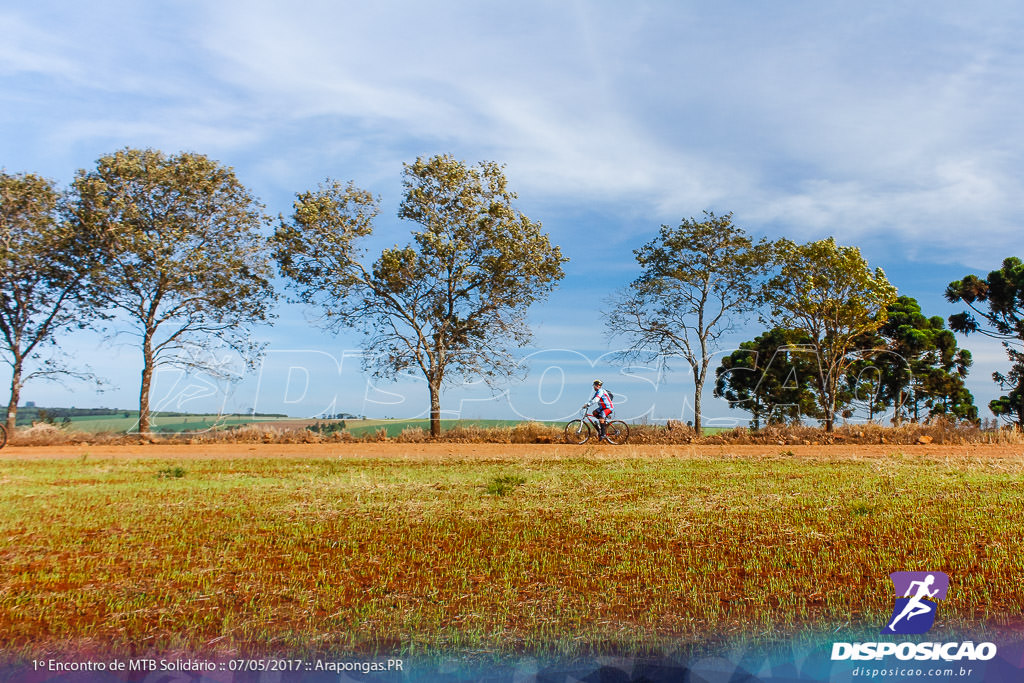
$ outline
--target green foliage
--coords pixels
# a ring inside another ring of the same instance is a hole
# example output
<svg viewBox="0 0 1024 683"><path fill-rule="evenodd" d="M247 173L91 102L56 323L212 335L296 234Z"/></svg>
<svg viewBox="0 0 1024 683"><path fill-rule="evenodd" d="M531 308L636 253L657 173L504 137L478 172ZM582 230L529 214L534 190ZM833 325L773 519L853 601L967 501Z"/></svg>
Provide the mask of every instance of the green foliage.
<svg viewBox="0 0 1024 683"><path fill-rule="evenodd" d="M300 301L324 309L327 327L349 326L365 330L365 367L379 377L391 378L408 369L417 369L426 378L431 400L431 434L440 434L440 390L447 382L480 378L493 384L517 371L512 352L532 337L525 316L530 305L548 294L562 277L565 259L537 224L512 206L517 196L509 190L501 166L485 161L473 167L444 154L404 165L404 196L398 216L417 225L409 244L384 250L370 262L358 240L369 235L379 210L377 198L353 185L328 180L315 191L298 194L290 221L282 219L274 238L275 257Z"/></svg>
<svg viewBox="0 0 1024 683"><path fill-rule="evenodd" d="M343 432L346 430L346 424L344 420L340 421L334 422L317 422L306 428L310 431L325 436Z"/></svg>
<svg viewBox="0 0 1024 683"><path fill-rule="evenodd" d="M842 405L842 380L857 358L851 354L865 338L885 324L887 307L896 299L896 289L889 283L882 269L871 270L857 248L838 246L832 237L824 240L798 245L784 239L777 243L778 273L769 281L765 299L769 307L767 322L772 326L801 331L806 334L818 357L819 369L816 378L816 388L825 428L831 431L836 413Z"/></svg>
<svg viewBox="0 0 1024 683"><path fill-rule="evenodd" d="M663 224L658 237L633 252L643 272L625 291L616 297L612 311L606 318L611 336L624 336L632 342L627 357L643 357L663 363L671 356L682 356L691 369L695 382L694 405L694 425L698 435L702 432L702 391L718 340L729 329L733 317L746 315L755 309L759 296L759 286L771 253L770 246L763 241L755 244L743 229L733 224L731 212L721 217L705 210L703 220L685 219L675 229Z"/></svg>
<svg viewBox="0 0 1024 683"><path fill-rule="evenodd" d="M971 364L970 352L957 348L954 334L945 328L941 317L925 317L913 297L900 297L883 311L885 322L876 331L863 334L856 339L836 389L836 411L850 418L858 405L866 408L870 420L890 406L894 407L894 420L911 419L915 421L940 415L976 421L977 411L963 381ZM730 401L730 407L751 411L753 426L799 420L803 417L822 419L819 354L806 331L776 328L740 345L738 350L725 357L717 371L716 394Z"/></svg>
<svg viewBox="0 0 1024 683"><path fill-rule="evenodd" d="M501 475L493 478L488 484L485 491L486 495L492 495L501 497L505 496L526 483L526 479L520 476L512 475Z"/></svg>
<svg viewBox="0 0 1024 683"><path fill-rule="evenodd" d="M958 348L953 332L945 328L944 320L939 316L925 317L915 299L901 295L887 310L887 320L877 331L890 353L872 359L872 363L879 368L881 378L879 396L883 404L894 406L897 419L910 418L917 421L925 417L944 415L973 420L977 420L977 409L964 382L972 363L971 352ZM922 414L922 408L928 410L927 415Z"/></svg>
<svg viewBox="0 0 1024 683"><path fill-rule="evenodd" d="M872 514L874 507L869 503L862 500L856 500L851 503L850 509L853 515L856 516L866 516Z"/></svg>
<svg viewBox="0 0 1024 683"><path fill-rule="evenodd" d="M1024 429L1024 319L1024 263L1017 256L1004 259L1001 269L993 271L984 279L972 274L959 281L950 282L945 294L948 301L965 303L971 310L950 316L949 321L951 329L967 335L977 333L1001 340L1012 366L1007 373L994 372L993 378L1007 394L990 402L989 407L994 414Z"/></svg>
<svg viewBox="0 0 1024 683"><path fill-rule="evenodd" d="M158 472L157 477L161 479L178 478L182 478L186 475L186 470L178 465L174 467L161 468Z"/></svg>
<svg viewBox="0 0 1024 683"><path fill-rule="evenodd" d="M820 415L814 379L818 372L817 356L810 344L810 338L805 332L775 328L750 341L741 343L738 350L723 358L720 366L716 370L715 395L729 400L730 408L740 408L751 413L753 428L758 429L764 424L780 424L799 421L804 416L816 417Z"/></svg>
<svg viewBox="0 0 1024 683"><path fill-rule="evenodd" d="M142 341L143 365L139 431L149 431L149 383L155 366L168 365L206 372L228 380L237 376L223 361L223 350L236 352L251 365L260 351L250 335L254 324L268 320L275 296L270 283L272 272L261 231L268 221L256 199L240 184L232 170L200 154L184 153L169 157L157 150L124 149L99 159L94 171L79 170L73 184L73 207L76 224L104 234L108 262L96 281L103 304L127 318Z"/></svg>

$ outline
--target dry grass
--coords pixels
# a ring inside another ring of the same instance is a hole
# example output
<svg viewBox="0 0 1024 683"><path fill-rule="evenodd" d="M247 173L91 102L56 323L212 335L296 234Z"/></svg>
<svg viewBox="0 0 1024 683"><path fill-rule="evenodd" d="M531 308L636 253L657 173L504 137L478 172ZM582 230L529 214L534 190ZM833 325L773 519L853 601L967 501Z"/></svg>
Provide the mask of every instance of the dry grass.
<svg viewBox="0 0 1024 683"><path fill-rule="evenodd" d="M71 432L49 424L39 424L27 429L20 429L9 439L12 444L30 446L47 446L73 444L188 443L279 443L283 444L377 442L421 443L425 442L522 444L527 443L562 443L563 427L533 422L525 422L509 427L485 427L468 424L449 428L436 440L425 429L409 427L395 437L388 437L385 428L355 436L344 430L325 434L302 427L283 427L255 424L197 433L140 435L136 434ZM876 444L908 445L926 443L941 445L984 444L1024 444L1024 432L1013 428L983 429L972 423L939 419L924 423L908 423L898 426L871 424L841 425L829 434L820 427L797 425L772 425L756 431L743 427L698 437L693 428L679 421L670 421L665 425L630 425L630 444L787 445Z"/></svg>

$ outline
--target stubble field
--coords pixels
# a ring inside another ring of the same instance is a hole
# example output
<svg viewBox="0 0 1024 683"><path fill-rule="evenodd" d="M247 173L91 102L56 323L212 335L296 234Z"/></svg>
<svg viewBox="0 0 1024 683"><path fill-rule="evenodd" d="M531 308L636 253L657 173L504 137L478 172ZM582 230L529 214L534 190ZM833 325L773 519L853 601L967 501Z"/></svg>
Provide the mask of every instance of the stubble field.
<svg viewBox="0 0 1024 683"><path fill-rule="evenodd" d="M556 655L665 653L729 642L759 642L825 632L841 637L878 632L893 608L890 571L941 570L950 575L950 594L941 606L935 632L1018 637L1023 632L1024 446L606 446L358 443L300 445L252 444L8 447L0 453L0 649L7 660L57 653L347 654L528 653Z"/></svg>

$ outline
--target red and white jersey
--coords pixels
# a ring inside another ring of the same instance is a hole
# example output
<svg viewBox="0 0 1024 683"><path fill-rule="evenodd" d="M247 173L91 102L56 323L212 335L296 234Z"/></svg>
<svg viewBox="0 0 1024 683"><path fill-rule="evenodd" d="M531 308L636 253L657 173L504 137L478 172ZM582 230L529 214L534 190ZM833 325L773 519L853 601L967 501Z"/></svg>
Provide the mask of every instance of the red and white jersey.
<svg viewBox="0 0 1024 683"><path fill-rule="evenodd" d="M595 392L592 398L587 403L588 407L594 403L598 403L602 409L609 410L613 410L613 405L611 397L607 391L603 387L599 387Z"/></svg>

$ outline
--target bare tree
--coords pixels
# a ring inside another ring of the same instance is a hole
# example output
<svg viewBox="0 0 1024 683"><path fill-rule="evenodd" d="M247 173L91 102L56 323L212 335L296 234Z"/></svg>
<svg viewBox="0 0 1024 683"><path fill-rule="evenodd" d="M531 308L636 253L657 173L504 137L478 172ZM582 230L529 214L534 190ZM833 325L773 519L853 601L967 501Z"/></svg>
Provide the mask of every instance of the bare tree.
<svg viewBox="0 0 1024 683"><path fill-rule="evenodd" d="M733 224L731 212L721 217L705 210L703 220L685 219L677 227L662 226L658 237L633 253L643 272L625 291L616 296L606 320L611 337L623 336L631 342L625 357L658 360L664 364L672 356L681 356L691 369L694 382L694 427L698 435L702 433L702 394L714 353L723 334L729 331L734 317L747 315L757 307L760 280L770 259L771 247L763 240L755 244L743 229Z"/></svg>

